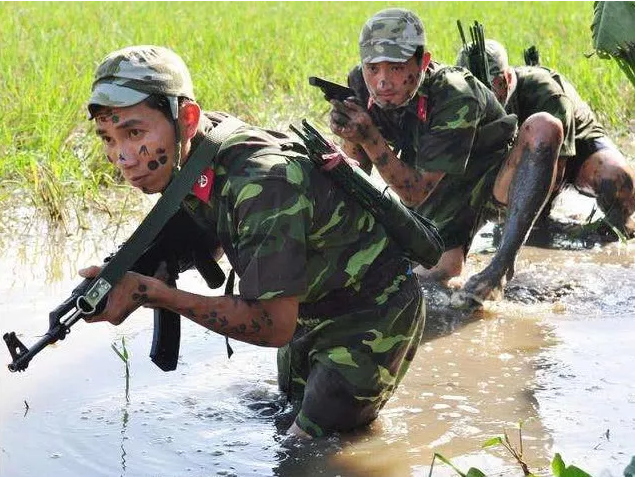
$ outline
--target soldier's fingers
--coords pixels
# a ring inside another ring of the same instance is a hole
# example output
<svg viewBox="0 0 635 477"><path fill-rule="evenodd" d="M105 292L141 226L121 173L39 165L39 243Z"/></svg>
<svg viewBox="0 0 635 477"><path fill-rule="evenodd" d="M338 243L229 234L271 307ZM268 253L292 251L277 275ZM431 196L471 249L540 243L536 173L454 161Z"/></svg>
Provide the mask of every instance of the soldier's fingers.
<svg viewBox="0 0 635 477"><path fill-rule="evenodd" d="M338 124L331 120L330 123L330 127L332 132L336 135L346 140L349 133L349 129L345 126L338 125Z"/></svg>
<svg viewBox="0 0 635 477"><path fill-rule="evenodd" d="M332 111L330 115L331 122L332 122L341 127L343 127L347 126L351 119L350 117L337 111Z"/></svg>
<svg viewBox="0 0 635 477"><path fill-rule="evenodd" d="M366 109L361 105L353 98L354 99L346 99L343 103L345 106L352 110L356 112L359 112L366 113Z"/></svg>
<svg viewBox="0 0 635 477"><path fill-rule="evenodd" d="M350 114L351 110L344 102L337 100L331 100L331 102L330 102L334 109L338 111L343 114Z"/></svg>
<svg viewBox="0 0 635 477"><path fill-rule="evenodd" d="M79 270L78 273L81 277L86 278L92 278L98 275L101 270L101 267L97 266L90 266Z"/></svg>

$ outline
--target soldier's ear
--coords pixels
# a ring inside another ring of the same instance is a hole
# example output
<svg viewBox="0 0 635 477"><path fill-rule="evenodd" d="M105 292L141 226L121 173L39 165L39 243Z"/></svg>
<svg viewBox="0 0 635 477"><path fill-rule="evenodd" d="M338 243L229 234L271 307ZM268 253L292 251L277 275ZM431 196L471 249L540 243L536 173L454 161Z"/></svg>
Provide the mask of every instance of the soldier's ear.
<svg viewBox="0 0 635 477"><path fill-rule="evenodd" d="M428 50L423 53L421 65L421 71L426 71L431 61L431 54Z"/></svg>
<svg viewBox="0 0 635 477"><path fill-rule="evenodd" d="M190 139L197 133L201 112L200 106L195 102L189 102L184 103L179 110L179 119L185 140Z"/></svg>
<svg viewBox="0 0 635 477"><path fill-rule="evenodd" d="M512 81L512 69L508 67L503 71L503 73L506 83L506 85L508 89L511 87Z"/></svg>

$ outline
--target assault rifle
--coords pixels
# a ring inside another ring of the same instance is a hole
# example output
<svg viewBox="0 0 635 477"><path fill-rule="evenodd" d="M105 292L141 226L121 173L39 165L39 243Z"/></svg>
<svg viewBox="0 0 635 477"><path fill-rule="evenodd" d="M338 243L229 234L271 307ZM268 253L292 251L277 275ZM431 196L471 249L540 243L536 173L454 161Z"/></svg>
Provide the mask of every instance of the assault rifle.
<svg viewBox="0 0 635 477"><path fill-rule="evenodd" d="M309 78L309 84L320 88L324 94L324 98L328 101L333 99L343 101L350 97L355 97L355 92L350 88L323 79L318 77L313 76Z"/></svg>
<svg viewBox="0 0 635 477"><path fill-rule="evenodd" d="M387 188L382 191L375 186L360 168L351 166L346 161L342 161L325 173L331 177L336 184L370 213L377 221L383 225L387 233L402 250L405 257L428 268L434 266L438 261L444 250L444 246L435 224L431 221L403 205L397 196L391 193ZM309 124L306 120L302 120L301 130L293 125L289 127L304 143L311 161L322 170L325 164L323 155L337 152L333 145L326 140L316 128Z"/></svg>
<svg viewBox="0 0 635 477"><path fill-rule="evenodd" d="M473 75L490 89L492 88L489 70L489 66L486 53L484 30L483 25L475 21L474 26L470 26L469 30L471 38L471 44L468 45L464 31L460 20L457 20L457 25L463 45L463 50L467 60L468 68Z"/></svg>
<svg viewBox="0 0 635 477"><path fill-rule="evenodd" d="M525 63L525 65L530 66L540 66L540 57L539 52L536 46L532 45L527 49L523 50L523 54Z"/></svg>
<svg viewBox="0 0 635 477"><path fill-rule="evenodd" d="M169 220L159 233L136 261L131 270L151 277L164 262L167 266L168 284L175 287L178 274L195 266L211 289L222 285L225 279L224 274L214 259L219 243L215 237L206 237L206 232L196 225L191 217L180 208ZM87 278L72 291L69 297L49 314L49 329L40 340L28 348L17 338L15 332L5 333L3 338L8 347L13 360L7 367L13 372L25 370L33 358L48 345L64 339L70 332L72 326L80 319L99 314L104 310L107 302L107 291L95 307L91 307L86 298L95 279ZM180 343L180 316L172 311L161 309L154 309L154 332L150 356L153 362L164 371L170 371L176 368ZM116 258L118 251L104 259L105 264Z"/></svg>

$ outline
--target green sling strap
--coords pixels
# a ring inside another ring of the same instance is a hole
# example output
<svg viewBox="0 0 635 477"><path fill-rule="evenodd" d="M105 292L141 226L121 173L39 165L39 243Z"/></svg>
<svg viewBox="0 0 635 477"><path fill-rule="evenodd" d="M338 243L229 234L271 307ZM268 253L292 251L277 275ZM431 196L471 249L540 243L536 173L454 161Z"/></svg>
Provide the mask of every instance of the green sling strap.
<svg viewBox="0 0 635 477"><path fill-rule="evenodd" d="M137 259L150 244L172 216L179 210L180 204L190 190L205 167L209 165L210 159L216 155L222 144L232 133L244 124L241 120L230 116L225 119L204 136L202 141L172 180L160 198L139 226L94 279L84 296L80 296L77 301L77 308L81 311L80 315L93 313L97 306L122 277L134 264Z"/></svg>

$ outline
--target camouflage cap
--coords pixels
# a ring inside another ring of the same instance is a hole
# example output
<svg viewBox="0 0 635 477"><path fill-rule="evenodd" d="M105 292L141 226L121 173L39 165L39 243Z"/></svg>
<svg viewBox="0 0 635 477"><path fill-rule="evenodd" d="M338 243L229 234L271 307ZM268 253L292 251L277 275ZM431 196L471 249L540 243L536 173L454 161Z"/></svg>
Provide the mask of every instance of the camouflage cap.
<svg viewBox="0 0 635 477"><path fill-rule="evenodd" d="M361 31L359 39L360 54L362 63L375 63L384 61L395 62L406 62L413 56L418 46L425 47L425 34L422 22L413 12L400 8L383 9L377 13L366 22Z"/></svg>
<svg viewBox="0 0 635 477"><path fill-rule="evenodd" d="M504 46L495 40L489 39L485 39L485 52L488 64L490 79L500 74L509 67L508 55ZM465 68L469 68L468 54L464 46L459 51L456 61L456 65Z"/></svg>
<svg viewBox="0 0 635 477"><path fill-rule="evenodd" d="M195 100L192 81L187 67L181 58L171 50L163 47L147 45L129 47L115 51L106 56L96 70L92 87L92 93L88 103L89 115L92 119L91 106L96 105L119 107L131 106L142 101L152 94L157 94L172 97L186 97Z"/></svg>

